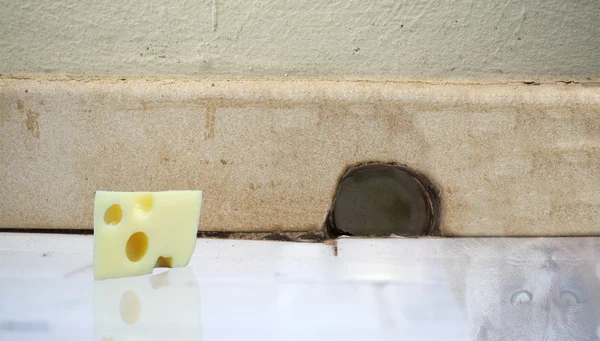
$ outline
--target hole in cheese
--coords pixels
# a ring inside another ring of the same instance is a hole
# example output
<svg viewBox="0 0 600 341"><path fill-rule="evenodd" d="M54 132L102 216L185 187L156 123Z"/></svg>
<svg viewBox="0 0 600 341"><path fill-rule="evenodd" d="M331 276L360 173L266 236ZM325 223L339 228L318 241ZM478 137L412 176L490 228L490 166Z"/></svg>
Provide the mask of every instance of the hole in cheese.
<svg viewBox="0 0 600 341"><path fill-rule="evenodd" d="M154 203L154 196L151 194L141 194L139 195L138 195L134 198L136 210L136 213L142 215L147 214L152 210Z"/></svg>
<svg viewBox="0 0 600 341"><path fill-rule="evenodd" d="M161 267L172 268L172 257L167 257L159 256L156 262L155 267Z"/></svg>
<svg viewBox="0 0 600 341"><path fill-rule="evenodd" d="M126 254L129 260L133 262L137 262L143 258L148 248L148 238L146 234L142 232L135 232L129 239L126 245Z"/></svg>
<svg viewBox="0 0 600 341"><path fill-rule="evenodd" d="M139 298L135 292L131 290L127 290L129 291L124 292L121 298L119 308L120 314L123 321L128 324L133 324L137 322L140 316L141 312L141 302Z"/></svg>
<svg viewBox="0 0 600 341"><path fill-rule="evenodd" d="M113 205L109 207L106 211L104 215L104 220L107 225L118 225L121 220L123 215L122 210L119 204L113 204Z"/></svg>

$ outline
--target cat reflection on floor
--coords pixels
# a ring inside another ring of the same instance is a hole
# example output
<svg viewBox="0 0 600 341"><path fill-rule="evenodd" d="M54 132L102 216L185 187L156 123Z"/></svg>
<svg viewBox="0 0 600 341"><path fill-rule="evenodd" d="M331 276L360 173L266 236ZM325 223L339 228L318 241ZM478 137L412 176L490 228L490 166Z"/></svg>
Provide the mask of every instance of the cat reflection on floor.
<svg viewBox="0 0 600 341"><path fill-rule="evenodd" d="M600 341L599 331L600 315L600 284L599 273L600 238L539 238L535 239L469 239L455 240L443 251L449 264L445 264L454 293L469 321L472 339L496 341L504 340L543 341L565 340L572 341Z"/></svg>

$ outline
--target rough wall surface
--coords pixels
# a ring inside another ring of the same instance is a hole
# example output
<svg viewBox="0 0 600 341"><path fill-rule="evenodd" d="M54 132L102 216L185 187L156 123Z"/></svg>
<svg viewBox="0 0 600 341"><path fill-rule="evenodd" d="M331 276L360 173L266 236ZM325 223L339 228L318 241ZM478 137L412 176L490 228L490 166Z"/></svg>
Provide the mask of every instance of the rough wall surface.
<svg viewBox="0 0 600 341"><path fill-rule="evenodd" d="M576 0L488 1L466 0L299 1L185 0L167 2L154 0L112 1L77 0L27 1L0 0L0 74L136 75L171 75L259 78L280 77L372 78L434 80L599 80L600 74L600 2L596 0Z"/></svg>
<svg viewBox="0 0 600 341"><path fill-rule="evenodd" d="M400 162L426 173L440 188L443 203L442 232L448 235L535 235L600 234L600 87L580 84L532 85L434 85L395 83L312 81L284 82L270 81L94 80L68 81L0 80L0 228L91 228L94 190L133 190L204 189L204 199L200 229L208 231L308 231L320 229L340 175L349 165L371 160Z"/></svg>

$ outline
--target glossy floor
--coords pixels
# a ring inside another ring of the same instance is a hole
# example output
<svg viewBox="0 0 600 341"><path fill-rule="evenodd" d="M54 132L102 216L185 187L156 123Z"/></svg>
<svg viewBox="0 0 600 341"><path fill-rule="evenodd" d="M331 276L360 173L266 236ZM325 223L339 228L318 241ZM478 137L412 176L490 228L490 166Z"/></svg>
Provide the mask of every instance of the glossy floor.
<svg viewBox="0 0 600 341"><path fill-rule="evenodd" d="M199 240L189 267L177 269L157 269L153 275L94 282L92 274L92 237L42 234L0 234L0 340L262 340L598 340L600 317L600 238L507 239L339 239L336 256L332 245L263 241Z"/></svg>

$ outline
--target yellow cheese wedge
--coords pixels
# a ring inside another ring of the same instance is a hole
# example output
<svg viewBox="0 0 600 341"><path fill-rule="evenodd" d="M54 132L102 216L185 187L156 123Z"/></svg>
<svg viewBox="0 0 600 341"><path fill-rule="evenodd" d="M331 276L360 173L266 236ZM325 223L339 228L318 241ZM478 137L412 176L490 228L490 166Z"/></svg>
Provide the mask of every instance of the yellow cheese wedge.
<svg viewBox="0 0 600 341"><path fill-rule="evenodd" d="M133 192L112 192L98 191L95 198L94 213L94 279L102 279L132 276L151 273L154 267L182 267L188 264L195 246L202 196L202 191Z"/></svg>

